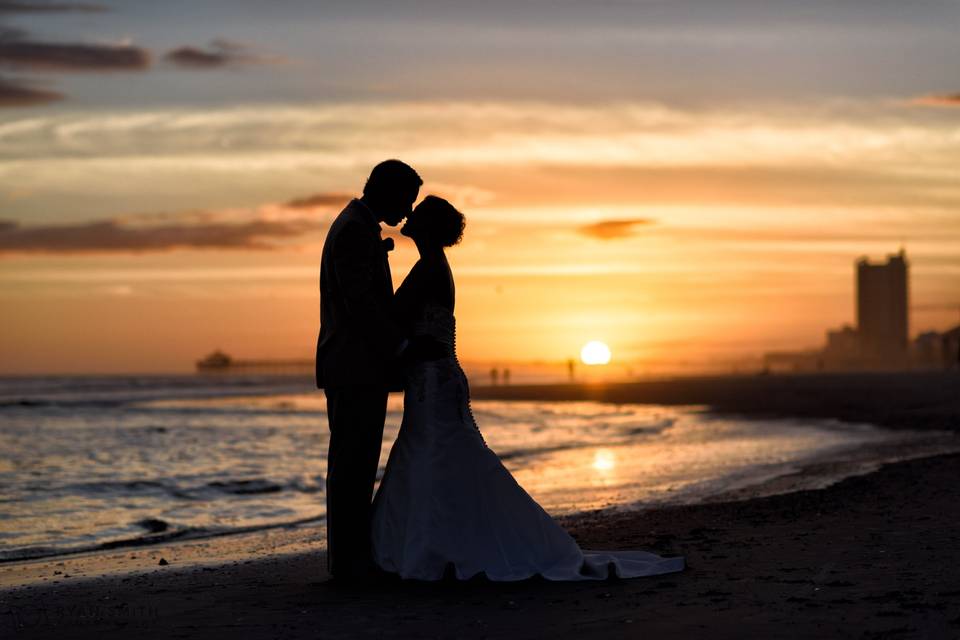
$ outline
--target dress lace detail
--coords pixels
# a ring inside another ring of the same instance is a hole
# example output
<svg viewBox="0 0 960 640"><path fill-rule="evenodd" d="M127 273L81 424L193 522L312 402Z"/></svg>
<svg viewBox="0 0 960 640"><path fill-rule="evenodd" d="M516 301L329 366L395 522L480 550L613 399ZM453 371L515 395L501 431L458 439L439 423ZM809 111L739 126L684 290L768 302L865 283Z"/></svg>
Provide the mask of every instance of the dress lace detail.
<svg viewBox="0 0 960 640"><path fill-rule="evenodd" d="M665 558L643 551L583 552L572 538L526 493L483 440L471 408L468 382L456 355L455 320L450 310L434 305L426 307L414 325L414 335L428 336L449 347L448 357L413 363L408 367L403 420L373 506L372 537L374 559L381 568L409 579L438 580L451 568L458 579L468 579L480 573L495 581L523 580L538 574L550 580L606 579L611 571L621 578L663 574L684 569L684 558Z"/></svg>
<svg viewBox="0 0 960 640"><path fill-rule="evenodd" d="M437 304L427 304L413 324L412 336L416 337L423 336L429 337L449 348L451 355L455 355L455 342L456 338L455 323L455 317L449 309Z"/></svg>
<svg viewBox="0 0 960 640"><path fill-rule="evenodd" d="M436 375L439 383L444 383L451 379L456 379L459 383L455 390L455 397L460 420L472 425L480 435L471 405L468 381L458 360L456 349L456 325L455 316L446 308L440 305L427 304L414 324L412 333L412 337L429 337L448 349L448 359L432 361L433 367L426 367L421 363L416 363L407 370L407 377L419 403L426 400L428 370Z"/></svg>

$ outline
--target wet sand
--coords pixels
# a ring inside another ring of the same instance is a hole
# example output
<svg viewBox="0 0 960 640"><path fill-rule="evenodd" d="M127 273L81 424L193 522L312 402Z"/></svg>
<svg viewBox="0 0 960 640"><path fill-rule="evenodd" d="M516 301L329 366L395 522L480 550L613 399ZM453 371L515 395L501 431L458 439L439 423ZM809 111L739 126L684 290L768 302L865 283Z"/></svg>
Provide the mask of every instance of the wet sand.
<svg viewBox="0 0 960 640"><path fill-rule="evenodd" d="M539 580L510 584L478 582L444 584L387 583L364 589L343 589L327 584L318 530L303 528L0 566L0 637L33 638L194 637L217 638L518 638L549 637L744 638L958 638L960 628L960 455L942 455L886 465L876 472L846 479L829 487L737 501L622 513L594 512L562 519L584 548L638 548L687 557L687 571L660 577L597 583L550 583ZM778 416L805 397L818 400L801 414L874 422L890 427L959 429L955 376L921 380L885 380L885 394L865 389L855 380L822 382L818 394L812 381L771 381L764 391L744 392L737 413ZM675 404L713 404L687 383ZM665 402L662 388L657 398L634 392L633 401ZM603 399L618 401L627 391L607 388Z"/></svg>

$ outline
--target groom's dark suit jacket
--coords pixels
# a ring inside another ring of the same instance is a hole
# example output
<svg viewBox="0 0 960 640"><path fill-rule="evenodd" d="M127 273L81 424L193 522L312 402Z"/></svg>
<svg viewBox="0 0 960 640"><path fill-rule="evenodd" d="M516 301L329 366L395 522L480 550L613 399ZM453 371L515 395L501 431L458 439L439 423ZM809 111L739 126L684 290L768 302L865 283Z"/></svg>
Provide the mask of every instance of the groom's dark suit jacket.
<svg viewBox="0 0 960 640"><path fill-rule="evenodd" d="M323 246L320 273L320 307L321 323L316 352L316 385L320 389L362 385L392 387L391 362L404 337L393 319L393 288L386 248L381 237L381 228L371 211L359 200L353 199L332 223Z"/></svg>

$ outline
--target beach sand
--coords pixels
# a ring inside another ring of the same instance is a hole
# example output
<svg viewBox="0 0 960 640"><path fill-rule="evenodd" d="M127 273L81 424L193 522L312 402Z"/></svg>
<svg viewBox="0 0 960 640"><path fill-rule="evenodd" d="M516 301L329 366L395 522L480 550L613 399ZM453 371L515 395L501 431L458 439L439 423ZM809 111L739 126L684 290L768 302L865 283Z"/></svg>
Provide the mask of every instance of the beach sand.
<svg viewBox="0 0 960 640"><path fill-rule="evenodd" d="M429 584L397 582L361 589L337 588L326 582L320 530L304 527L0 566L0 638L188 637L229 638L497 638L555 637L800 638L960 638L960 455L942 455L886 465L874 473L849 478L826 488L734 501L633 512L591 512L562 519L583 548L637 548L686 557L688 568L683 573L634 580L591 583L550 583L540 580L509 584L483 582ZM833 391L838 381L830 378L816 395L816 415L913 428L959 428L956 375L921 381L885 377L886 395L863 389L848 379L845 393ZM764 393L741 393L759 400L719 409L754 415L792 415L796 401L816 388L813 380L777 381L781 408ZM715 404L708 399L697 401L688 382L684 390L670 390L686 404ZM648 393L633 394L635 401L664 402L665 393ZM565 394L567 398L597 393L589 389Z"/></svg>

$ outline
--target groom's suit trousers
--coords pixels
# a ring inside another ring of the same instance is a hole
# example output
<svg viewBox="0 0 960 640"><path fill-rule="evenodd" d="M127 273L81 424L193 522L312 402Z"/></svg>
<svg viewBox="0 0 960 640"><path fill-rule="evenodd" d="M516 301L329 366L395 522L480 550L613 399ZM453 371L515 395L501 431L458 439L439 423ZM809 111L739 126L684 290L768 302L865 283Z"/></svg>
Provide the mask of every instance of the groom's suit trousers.
<svg viewBox="0 0 960 640"><path fill-rule="evenodd" d="M370 536L373 492L380 456L388 393L382 386L350 386L325 389L330 435L327 464L326 489L327 511L328 571L335 576L347 578L359 576L370 570L372 563Z"/></svg>

